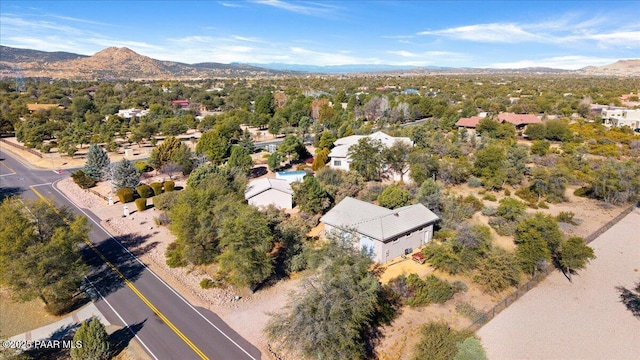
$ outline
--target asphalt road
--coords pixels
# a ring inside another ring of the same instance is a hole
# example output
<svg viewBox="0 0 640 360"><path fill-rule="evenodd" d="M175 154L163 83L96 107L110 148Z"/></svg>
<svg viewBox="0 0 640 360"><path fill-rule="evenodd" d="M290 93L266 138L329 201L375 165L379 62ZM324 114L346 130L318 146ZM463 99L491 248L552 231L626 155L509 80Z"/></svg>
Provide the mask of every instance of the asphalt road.
<svg viewBox="0 0 640 360"><path fill-rule="evenodd" d="M149 269L124 247L120 241L135 241L135 239L116 239L99 225L99 219L88 210L78 208L54 187L57 182L69 176L67 170L59 174L50 170L37 170L29 168L6 152L0 150L0 187L3 194L15 194L27 199L36 199L41 195L53 201L59 206L67 206L76 213L89 217L92 228L89 238L92 244L83 248L84 259L92 267L88 279L90 292L97 295L96 306L111 323L129 328L129 338L134 336L153 359L261 359L260 351L236 333L215 314L208 310L194 307Z"/></svg>

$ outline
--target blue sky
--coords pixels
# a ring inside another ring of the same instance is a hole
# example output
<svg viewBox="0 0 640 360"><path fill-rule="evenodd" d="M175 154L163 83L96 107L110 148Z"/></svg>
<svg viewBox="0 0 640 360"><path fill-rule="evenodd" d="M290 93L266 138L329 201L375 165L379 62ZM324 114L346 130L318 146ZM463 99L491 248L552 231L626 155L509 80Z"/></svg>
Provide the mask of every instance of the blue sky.
<svg viewBox="0 0 640 360"><path fill-rule="evenodd" d="M292 1L288 0L162 1L19 1L3 0L0 4L0 41L1 45L47 51L65 51L90 55L110 46L127 47L141 54L158 59L189 63L206 62L278 63L316 65L386 64L391 65L514 68L536 66L575 69L590 65L604 65L620 59L640 58L640 1L414 1Z"/></svg>

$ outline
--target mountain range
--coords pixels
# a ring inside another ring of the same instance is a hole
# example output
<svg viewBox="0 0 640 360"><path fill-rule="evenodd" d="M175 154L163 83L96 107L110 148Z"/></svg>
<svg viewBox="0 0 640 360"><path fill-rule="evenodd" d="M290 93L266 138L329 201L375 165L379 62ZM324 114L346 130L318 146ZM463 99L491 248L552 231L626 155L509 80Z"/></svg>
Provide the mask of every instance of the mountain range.
<svg viewBox="0 0 640 360"><path fill-rule="evenodd" d="M18 73L26 77L80 80L115 79L150 80L223 78L278 77L293 75L322 74L350 74L371 75L380 74L399 75L454 74L511 74L515 73L534 74L555 74L605 76L640 76L640 59L621 60L609 65L597 67L591 66L576 71L546 68L498 69L478 68L416 67L385 65L359 65L321 66L286 64L240 64L236 63L226 64L212 62L191 64L157 60L137 53L125 47L110 47L90 56L64 52L49 52L0 46L0 77L13 77Z"/></svg>

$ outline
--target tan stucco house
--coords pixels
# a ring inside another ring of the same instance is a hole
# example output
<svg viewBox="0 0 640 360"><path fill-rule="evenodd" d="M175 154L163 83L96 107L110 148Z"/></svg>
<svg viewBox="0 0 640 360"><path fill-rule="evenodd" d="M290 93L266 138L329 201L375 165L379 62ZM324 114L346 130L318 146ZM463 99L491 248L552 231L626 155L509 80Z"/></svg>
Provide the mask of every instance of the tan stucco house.
<svg viewBox="0 0 640 360"><path fill-rule="evenodd" d="M326 234L337 233L338 235L354 231L357 239L353 246L368 248L371 252L373 260L379 263L385 263L399 256L410 253L414 250L418 249L430 241L433 235L433 226L440 218L422 204L415 204L392 210L350 197L346 197L331 210L324 215L320 220L325 226Z"/></svg>

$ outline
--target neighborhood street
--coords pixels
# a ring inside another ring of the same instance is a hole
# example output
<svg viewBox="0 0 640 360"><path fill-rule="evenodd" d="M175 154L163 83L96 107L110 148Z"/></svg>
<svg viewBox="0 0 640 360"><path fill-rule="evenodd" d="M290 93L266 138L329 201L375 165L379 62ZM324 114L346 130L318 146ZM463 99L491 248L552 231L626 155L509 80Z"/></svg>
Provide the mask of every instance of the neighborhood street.
<svg viewBox="0 0 640 360"><path fill-rule="evenodd" d="M77 213L88 217L92 228L90 235L91 246L84 246L83 256L91 268L86 286L96 299L95 304L108 321L115 325L128 326L135 338L153 359L261 359L260 351L241 337L230 328L215 314L208 310L194 307L141 262L99 224L100 220L89 211L76 206L55 187L55 183L70 176L68 171L57 172L31 169L4 151L0 151L0 184L2 196L14 194L30 200L44 197L53 201L58 206L67 206Z"/></svg>

